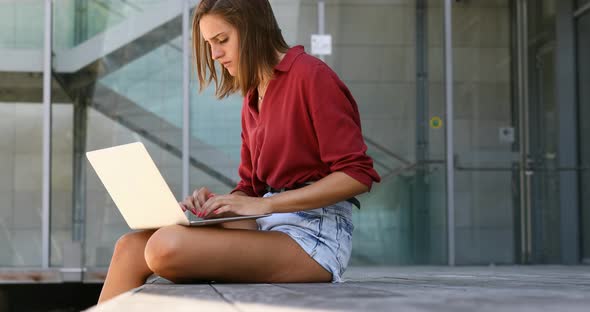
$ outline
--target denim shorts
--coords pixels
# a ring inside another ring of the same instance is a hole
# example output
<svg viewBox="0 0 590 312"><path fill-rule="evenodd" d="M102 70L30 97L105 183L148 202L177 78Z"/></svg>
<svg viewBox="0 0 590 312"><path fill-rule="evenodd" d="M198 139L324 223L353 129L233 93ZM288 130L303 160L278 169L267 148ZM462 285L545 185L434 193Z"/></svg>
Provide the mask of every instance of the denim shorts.
<svg viewBox="0 0 590 312"><path fill-rule="evenodd" d="M348 265L352 248L352 235L354 228L352 221L352 203L343 201L332 205L321 208L290 213L275 213L270 216L257 219L258 229L265 231L278 231L286 233L293 239L319 264L332 274L332 283L342 282L341 278ZM272 196L278 194L269 192L264 197Z"/></svg>

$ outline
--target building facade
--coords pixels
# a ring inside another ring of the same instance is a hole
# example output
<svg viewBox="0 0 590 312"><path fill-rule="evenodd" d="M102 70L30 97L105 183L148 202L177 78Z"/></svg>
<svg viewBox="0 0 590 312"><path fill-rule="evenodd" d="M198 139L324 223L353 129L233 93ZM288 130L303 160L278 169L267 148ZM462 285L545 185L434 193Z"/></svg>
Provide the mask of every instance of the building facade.
<svg viewBox="0 0 590 312"><path fill-rule="evenodd" d="M302 45L312 54L311 35L330 34L332 54L319 56L344 80L359 104L365 142L383 180L360 198L363 208L355 211L352 265L578 264L590 262L590 127L583 122L590 114L590 0L269 0L289 45ZM238 95L217 101L211 87L199 93L190 58L190 15L198 0L81 1L77 0L12 0L0 2L0 269L37 268L57 271L71 279L98 280L109 263L116 240L129 229L84 156L86 151L142 140L177 198L200 186L207 186L217 193L229 192L238 180L241 99Z"/></svg>

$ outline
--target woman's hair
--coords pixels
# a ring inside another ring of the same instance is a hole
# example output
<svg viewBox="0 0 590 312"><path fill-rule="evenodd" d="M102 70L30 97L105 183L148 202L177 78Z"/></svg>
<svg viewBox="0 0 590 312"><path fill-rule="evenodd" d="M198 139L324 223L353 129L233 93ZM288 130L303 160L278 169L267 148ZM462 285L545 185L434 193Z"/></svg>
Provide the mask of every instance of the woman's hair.
<svg viewBox="0 0 590 312"><path fill-rule="evenodd" d="M264 77L271 77L278 62L277 52L285 53L289 48L283 37L268 0L202 0L198 6L194 15L192 26L193 46L194 57L201 91L213 81L215 82L217 98L223 98L240 90L243 96L258 86ZM209 44L203 39L199 25L202 17L209 14L219 16L238 30L239 63L235 78L222 66L222 75L218 77Z"/></svg>

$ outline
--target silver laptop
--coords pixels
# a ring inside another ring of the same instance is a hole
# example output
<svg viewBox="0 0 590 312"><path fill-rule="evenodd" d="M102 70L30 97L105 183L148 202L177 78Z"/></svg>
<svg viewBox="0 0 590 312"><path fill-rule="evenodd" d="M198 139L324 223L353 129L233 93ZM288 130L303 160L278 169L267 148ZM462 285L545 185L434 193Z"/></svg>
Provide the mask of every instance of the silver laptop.
<svg viewBox="0 0 590 312"><path fill-rule="evenodd" d="M132 229L153 229L175 224L189 226L200 226L247 219L254 219L267 216L270 214L260 215L221 218L190 220L185 214L144 146L141 142L137 142L104 149L87 152L87 158L92 166L128 225Z"/></svg>

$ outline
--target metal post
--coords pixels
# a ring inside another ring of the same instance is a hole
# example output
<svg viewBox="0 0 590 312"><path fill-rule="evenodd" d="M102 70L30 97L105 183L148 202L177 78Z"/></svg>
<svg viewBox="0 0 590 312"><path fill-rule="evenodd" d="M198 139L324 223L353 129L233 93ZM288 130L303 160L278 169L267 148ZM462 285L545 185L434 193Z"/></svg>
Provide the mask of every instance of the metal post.
<svg viewBox="0 0 590 312"><path fill-rule="evenodd" d="M73 126L73 184L72 201L73 205L72 210L72 236L71 241L64 241L62 246L63 250L63 266L60 270L62 274L62 280L65 282L81 282L83 278L85 258L84 247L85 241L86 209L86 160L85 156L88 125L88 109L91 101L88 96L89 92L87 87L84 91L80 91L74 99Z"/></svg>
<svg viewBox="0 0 590 312"><path fill-rule="evenodd" d="M520 264L525 264L530 262L532 253L531 202L531 177L527 174L528 168L528 162L530 151L529 91L528 40L528 13L527 0L519 0L516 5L517 13L517 41L517 65L518 69L517 73L518 113L519 118L518 122L519 134L520 165L519 176L520 207L518 216L520 220L520 247L518 255Z"/></svg>
<svg viewBox="0 0 590 312"><path fill-rule="evenodd" d="M447 175L446 179L447 199L447 208L448 258L448 263L451 267L455 265L455 228L454 216L455 212L454 207L454 163L453 128L453 101L454 97L453 92L453 79L454 81L453 68L452 31L452 0L445 0L444 5L444 25L445 39L444 43L445 65L445 79L446 111L446 170Z"/></svg>
<svg viewBox="0 0 590 312"><path fill-rule="evenodd" d="M416 0L416 58L416 161L418 165L416 171L413 195L413 201L412 218L413 230L411 234L413 245L413 264L427 264L431 262L431 234L430 209L427 198L424 194L429 194L429 187L426 181L429 168L427 163L429 143L428 140L428 113L429 109L428 96L428 33L427 0Z"/></svg>
<svg viewBox="0 0 590 312"><path fill-rule="evenodd" d="M323 0L319 0L318 3L318 34L321 35L325 34L325 1ZM319 58L323 61L325 61L325 56L320 54Z"/></svg>
<svg viewBox="0 0 590 312"><path fill-rule="evenodd" d="M50 262L50 218L51 196L51 130L52 126L51 111L51 70L52 34L52 0L45 0L44 11L44 48L43 57L44 61L43 66L43 148L42 160L43 162L42 199L42 268L49 268Z"/></svg>
<svg viewBox="0 0 590 312"><path fill-rule="evenodd" d="M72 197L73 201L72 224L73 222L72 241L81 243L82 245L85 241L86 207L86 160L85 156L86 148L86 140L88 132L88 107L91 105L87 90L78 96L74 105L73 122L73 127L74 131L73 140L73 192Z"/></svg>
<svg viewBox="0 0 590 312"><path fill-rule="evenodd" d="M188 0L182 0L182 20L183 60L183 120L182 143L182 197L183 199L187 197L189 193L189 184L190 170L189 166L190 146L190 95L189 91L190 83L189 69L190 65L189 60L189 9L190 11Z"/></svg>

